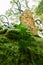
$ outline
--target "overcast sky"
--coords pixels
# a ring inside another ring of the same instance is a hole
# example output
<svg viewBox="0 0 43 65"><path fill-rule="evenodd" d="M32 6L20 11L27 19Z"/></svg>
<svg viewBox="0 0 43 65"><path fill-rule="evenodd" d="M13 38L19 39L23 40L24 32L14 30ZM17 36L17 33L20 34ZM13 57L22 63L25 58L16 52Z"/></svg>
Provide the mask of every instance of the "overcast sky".
<svg viewBox="0 0 43 65"><path fill-rule="evenodd" d="M8 10L10 7L10 0L0 0L0 14L4 14L6 10Z"/></svg>
<svg viewBox="0 0 43 65"><path fill-rule="evenodd" d="M6 10L8 10L10 7L10 1L12 0L0 0L0 14L5 14ZM31 9L33 5L37 5L38 3L31 1L33 0L28 0L31 2L29 2L29 6Z"/></svg>

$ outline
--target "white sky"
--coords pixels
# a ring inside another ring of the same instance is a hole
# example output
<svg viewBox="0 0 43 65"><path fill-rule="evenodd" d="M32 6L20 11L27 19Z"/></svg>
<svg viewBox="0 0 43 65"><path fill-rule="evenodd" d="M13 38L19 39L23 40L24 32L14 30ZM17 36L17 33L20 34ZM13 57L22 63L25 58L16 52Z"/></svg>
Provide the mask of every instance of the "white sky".
<svg viewBox="0 0 43 65"><path fill-rule="evenodd" d="M30 0L28 6L29 4L30 9L31 9L37 6L39 2L37 1Z"/></svg>
<svg viewBox="0 0 43 65"><path fill-rule="evenodd" d="M5 14L6 10L8 10L10 7L10 1L12 0L0 0L0 14ZM29 6L32 10L32 6L37 5L39 3L37 2L38 3L31 1L33 0L30 0L29 2Z"/></svg>
<svg viewBox="0 0 43 65"><path fill-rule="evenodd" d="M0 14L4 14L6 10L8 10L10 7L10 0L0 0Z"/></svg>

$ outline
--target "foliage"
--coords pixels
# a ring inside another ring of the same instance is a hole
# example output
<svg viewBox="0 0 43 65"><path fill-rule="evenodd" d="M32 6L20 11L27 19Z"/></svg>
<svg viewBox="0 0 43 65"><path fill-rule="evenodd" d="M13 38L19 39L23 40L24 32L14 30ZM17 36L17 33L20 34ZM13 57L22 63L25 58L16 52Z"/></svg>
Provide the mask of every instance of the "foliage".
<svg viewBox="0 0 43 65"><path fill-rule="evenodd" d="M23 11L22 8L23 6L23 9L29 9L28 2L27 0L11 0L10 3L11 5L10 10L9 8L7 12L6 10L6 15L9 17L13 15L16 16L18 16L18 18ZM24 4L21 3L25 2L24 3ZM15 8L15 6L16 6L16 7Z"/></svg>
<svg viewBox="0 0 43 65"><path fill-rule="evenodd" d="M6 10L6 14L8 17L14 14L13 10L10 8L7 12Z"/></svg>
<svg viewBox="0 0 43 65"><path fill-rule="evenodd" d="M6 36L11 39L14 39L19 38L19 31L15 29L16 30L11 30L13 29L7 31Z"/></svg>
<svg viewBox="0 0 43 65"><path fill-rule="evenodd" d="M0 30L3 29L0 25Z"/></svg>
<svg viewBox="0 0 43 65"><path fill-rule="evenodd" d="M43 0L41 0L38 6L37 8L36 6L35 12L37 17L39 17L43 22Z"/></svg>
<svg viewBox="0 0 43 65"><path fill-rule="evenodd" d="M0 22L3 22L4 20L4 18L2 17L0 17Z"/></svg>
<svg viewBox="0 0 43 65"><path fill-rule="evenodd" d="M25 26L24 27L21 23L20 25L16 25L12 27L8 27L10 28L6 27L5 29L2 27L0 27L0 65L43 65L43 61L42 63L43 59L43 39L38 37L33 36L35 35L30 31L30 27L27 31L27 27L26 29ZM7 10L9 11L5 13L9 16L10 16L14 14L15 14L13 10L14 9L12 9L16 2L16 5L18 5L18 9L20 14L22 10L21 9L21 3L19 1L21 0L12 0L11 2L12 6L11 9ZM27 8L28 8L27 0L23 0L21 1L25 1ZM40 11L40 10L39 9L39 11ZM42 11L42 13L43 13L43 12ZM16 14L17 14L17 13L16 12ZM4 20L3 19L3 21L4 21Z"/></svg>
<svg viewBox="0 0 43 65"><path fill-rule="evenodd" d="M11 28L12 29L8 30L6 34L4 34L2 35L1 33L0 38L0 65L37 65L38 64L37 61L38 63L42 57L43 60L42 56L43 58L43 46L42 48L40 44L43 43L43 39L37 37L34 37L34 36L31 31L27 30L24 26L20 24L21 25L16 25L13 29ZM10 38L12 35L12 38L11 39L7 37L8 36L10 35ZM42 41L39 40L41 39ZM7 36L6 35L7 33ZM40 43L39 44L39 42L40 42ZM4 44L3 45L3 43L4 43Z"/></svg>
<svg viewBox="0 0 43 65"><path fill-rule="evenodd" d="M25 28L25 27L21 25L18 25L14 28L16 29L11 29L7 31L6 36L10 38L14 39L18 40L16 39L21 40L19 39L25 40L30 40L28 41L32 40L30 38L32 37L32 33ZM28 38L29 38L30 39L28 39ZM33 39L34 41L34 38Z"/></svg>
<svg viewBox="0 0 43 65"><path fill-rule="evenodd" d="M0 43L9 43L8 37L7 39L4 35L3 38L0 34Z"/></svg>
<svg viewBox="0 0 43 65"><path fill-rule="evenodd" d="M36 13L37 15L41 15L43 12L43 0L41 0L41 1L36 9Z"/></svg>
<svg viewBox="0 0 43 65"><path fill-rule="evenodd" d="M5 34L7 31L7 29L3 29L3 27L0 31L0 34Z"/></svg>

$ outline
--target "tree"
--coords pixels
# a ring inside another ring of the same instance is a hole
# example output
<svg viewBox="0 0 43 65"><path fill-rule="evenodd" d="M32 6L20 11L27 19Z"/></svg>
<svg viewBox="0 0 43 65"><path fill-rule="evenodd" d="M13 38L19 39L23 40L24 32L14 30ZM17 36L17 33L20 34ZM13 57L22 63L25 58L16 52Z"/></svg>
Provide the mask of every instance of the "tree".
<svg viewBox="0 0 43 65"><path fill-rule="evenodd" d="M6 12L6 13L8 16L21 14L21 12L23 12L22 6L23 7L25 8L23 9L29 9L28 2L30 1L24 0L12 0L11 2L10 0L11 8L7 11ZM20 3L23 2L25 4Z"/></svg>
<svg viewBox="0 0 43 65"><path fill-rule="evenodd" d="M37 8L36 6L35 12L38 17L42 20L43 20L43 0L41 0L38 6Z"/></svg>
<svg viewBox="0 0 43 65"><path fill-rule="evenodd" d="M6 10L6 14L10 21L14 22L15 24L15 21L18 22L18 20L20 24L20 20L19 19L21 14L25 9L29 9L28 2L30 1L26 0L11 0L10 3L11 5L10 10L9 8L7 12ZM15 18L17 20L14 21L11 19ZM21 2L22 2L22 3L21 4ZM23 11L23 9L24 9L24 10Z"/></svg>

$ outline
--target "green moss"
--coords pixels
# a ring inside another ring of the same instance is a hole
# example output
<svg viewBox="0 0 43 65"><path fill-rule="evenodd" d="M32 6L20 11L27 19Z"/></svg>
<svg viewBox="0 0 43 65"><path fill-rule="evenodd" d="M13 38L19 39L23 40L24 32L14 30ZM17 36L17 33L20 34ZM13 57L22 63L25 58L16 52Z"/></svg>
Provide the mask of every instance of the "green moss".
<svg viewBox="0 0 43 65"><path fill-rule="evenodd" d="M34 37L35 36L31 33L33 32L27 31L27 29L25 29L25 28L21 26L22 27L18 26L16 27L14 28L16 29L11 29L6 32L6 34L0 34L0 65L36 65L40 62L43 63L39 60L42 59L43 61L43 39L42 38ZM40 65L41 65L41 64L40 63Z"/></svg>

